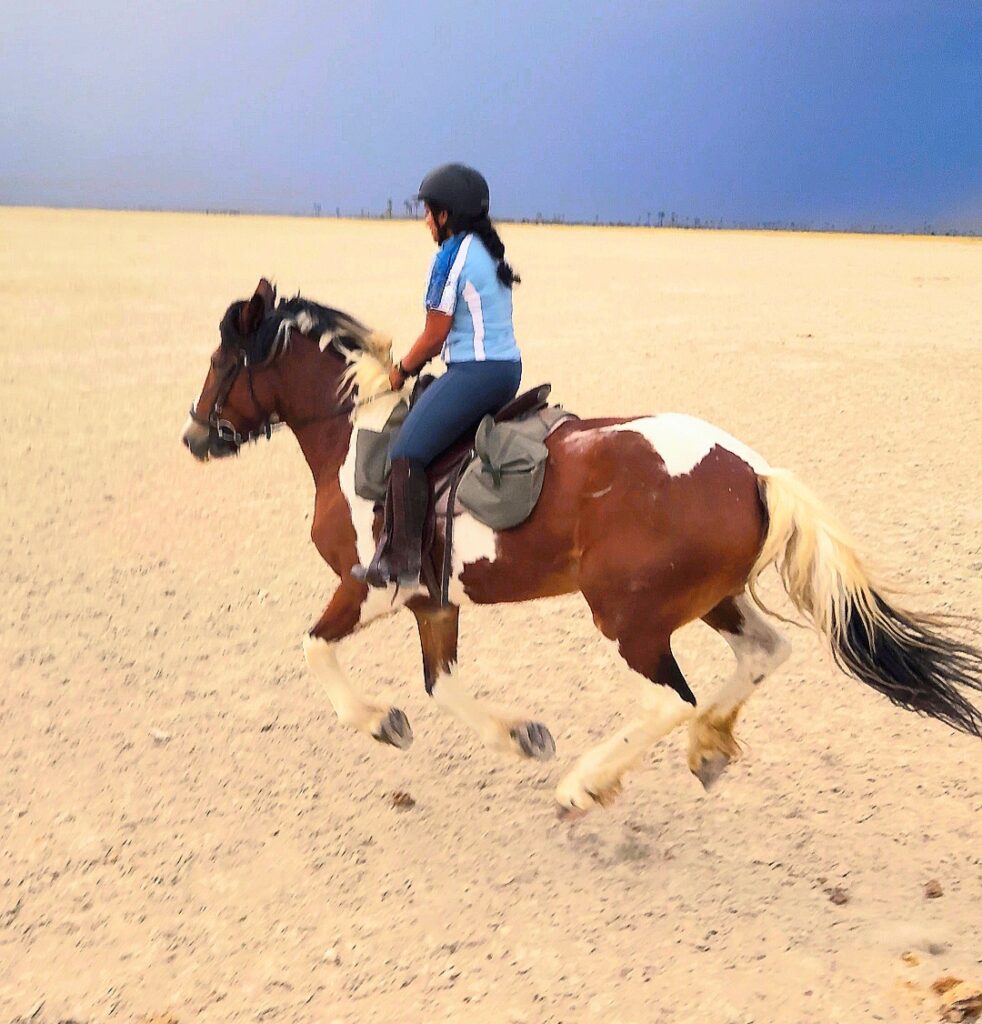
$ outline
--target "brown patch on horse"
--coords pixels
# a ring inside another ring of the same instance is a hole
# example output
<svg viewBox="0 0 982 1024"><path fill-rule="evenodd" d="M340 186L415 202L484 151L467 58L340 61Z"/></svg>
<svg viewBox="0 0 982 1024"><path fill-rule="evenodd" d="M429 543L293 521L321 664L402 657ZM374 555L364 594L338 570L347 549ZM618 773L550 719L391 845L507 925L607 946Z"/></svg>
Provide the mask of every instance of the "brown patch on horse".
<svg viewBox="0 0 982 1024"><path fill-rule="evenodd" d="M738 605L731 597L727 597L703 616L703 621L713 629L735 636L740 634L745 621L743 614Z"/></svg>
<svg viewBox="0 0 982 1024"><path fill-rule="evenodd" d="M439 606L418 596L407 603L417 621L424 668L424 680L427 693L432 694L433 688L439 676L450 672L457 659L459 608L455 605Z"/></svg>

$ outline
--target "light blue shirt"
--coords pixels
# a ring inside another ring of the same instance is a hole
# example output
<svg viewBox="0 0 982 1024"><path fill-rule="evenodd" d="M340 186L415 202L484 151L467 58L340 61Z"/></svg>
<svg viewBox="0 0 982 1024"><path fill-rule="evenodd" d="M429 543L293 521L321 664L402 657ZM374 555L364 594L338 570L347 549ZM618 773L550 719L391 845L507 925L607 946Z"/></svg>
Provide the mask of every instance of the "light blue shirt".
<svg viewBox="0 0 982 1024"><path fill-rule="evenodd" d="M497 264L476 234L456 234L444 241L435 255L431 267L425 299L426 308L453 316L451 329L442 351L445 363L492 360L517 361L521 358L514 332L512 317L512 293L497 277Z"/></svg>

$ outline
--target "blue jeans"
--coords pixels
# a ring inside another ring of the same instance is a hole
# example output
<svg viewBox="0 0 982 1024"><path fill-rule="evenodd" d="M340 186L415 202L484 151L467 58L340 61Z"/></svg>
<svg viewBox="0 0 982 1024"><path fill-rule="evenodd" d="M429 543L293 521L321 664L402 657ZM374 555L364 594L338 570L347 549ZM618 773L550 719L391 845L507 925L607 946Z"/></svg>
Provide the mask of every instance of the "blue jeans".
<svg viewBox="0 0 982 1024"><path fill-rule="evenodd" d="M430 385L408 415L390 450L390 459L409 458L427 465L469 428L476 425L484 415L495 412L516 396L521 379L522 365L520 361L487 360L483 361L451 363L445 373Z"/></svg>

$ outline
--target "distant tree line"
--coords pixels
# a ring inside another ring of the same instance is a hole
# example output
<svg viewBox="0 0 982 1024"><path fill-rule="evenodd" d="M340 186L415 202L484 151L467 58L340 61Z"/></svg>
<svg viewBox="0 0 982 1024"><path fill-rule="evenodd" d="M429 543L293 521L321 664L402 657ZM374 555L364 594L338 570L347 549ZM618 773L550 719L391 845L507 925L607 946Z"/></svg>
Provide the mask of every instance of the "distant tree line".
<svg viewBox="0 0 982 1024"><path fill-rule="evenodd" d="M548 216L538 211L534 217L502 218L513 223L554 225L677 228L697 230L766 230L774 231L891 234L957 235L976 236L982 233L976 230L939 229L927 221L918 228L907 228L875 223L852 222L844 225L830 220L819 224L809 221L776 220L754 221L681 215L674 211L648 211L632 220L619 219L615 220L602 219L598 213L592 220L569 218L558 212ZM335 209L335 217L349 216L365 219L420 219L422 202L414 197L403 200L401 212L396 213L393 199L389 198L383 211L374 214L362 207L358 213L342 213L340 206ZM314 203L314 216L321 216L321 203Z"/></svg>
<svg viewBox="0 0 982 1024"><path fill-rule="evenodd" d="M648 211L632 220L619 219L609 220L596 215L591 219L568 218L559 212L548 216L539 211L532 217L500 218L506 222L528 224L583 226L602 226L687 229L692 230L758 230L804 232L828 232L870 234L908 234L979 237L981 230L940 228L927 221L917 228L876 223L852 222L845 224L832 221L823 222L772 220L752 221L682 215L674 211ZM422 202L414 198L404 199L398 212L394 200L389 198L381 211L375 212L363 207L356 211L335 207L333 216L338 219L418 220L422 212ZM270 212L266 211L209 208L202 211L208 214L234 216ZM313 217L323 217L322 203L316 202L311 205ZM297 211L286 213L281 211L276 215L310 216ZM140 210L152 210L161 208L141 206ZM202 212L189 209L182 212Z"/></svg>

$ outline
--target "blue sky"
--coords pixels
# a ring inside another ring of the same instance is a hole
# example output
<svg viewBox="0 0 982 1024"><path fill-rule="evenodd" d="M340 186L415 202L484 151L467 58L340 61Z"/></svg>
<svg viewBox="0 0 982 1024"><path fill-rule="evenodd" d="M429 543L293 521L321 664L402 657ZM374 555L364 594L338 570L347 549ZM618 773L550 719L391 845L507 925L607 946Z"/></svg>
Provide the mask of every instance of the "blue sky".
<svg viewBox="0 0 982 1024"><path fill-rule="evenodd" d="M733 223L770 221L982 231L982 2L964 0L707 0L627 2L363 3L138 2L53 0L5 10L0 47L0 203L127 207L224 208L289 212L382 210L390 196L398 209L430 166L453 158L473 163L491 180L493 215L636 221L661 212Z"/></svg>

